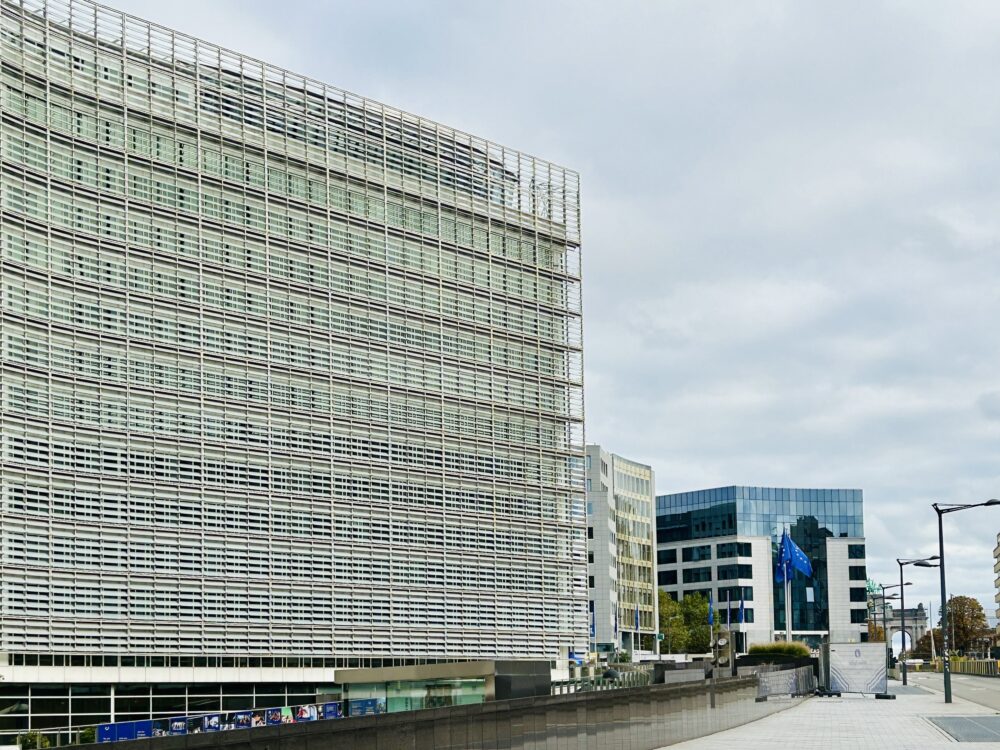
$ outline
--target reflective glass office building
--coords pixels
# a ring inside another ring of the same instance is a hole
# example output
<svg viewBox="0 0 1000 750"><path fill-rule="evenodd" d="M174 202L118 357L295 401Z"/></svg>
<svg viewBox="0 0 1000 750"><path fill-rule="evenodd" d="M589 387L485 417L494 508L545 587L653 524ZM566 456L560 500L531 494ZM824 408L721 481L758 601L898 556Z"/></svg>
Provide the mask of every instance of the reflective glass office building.
<svg viewBox="0 0 1000 750"><path fill-rule="evenodd" d="M2 211L0 521L0 664L42 653L68 667L131 655L167 660L212 654L260 667L259 657L316 657L335 667L386 660L552 657L587 644L586 522L584 500L579 194L575 172L83 0L0 0Z"/></svg>
<svg viewBox="0 0 1000 750"><path fill-rule="evenodd" d="M673 594L712 590L718 601L724 601L729 590L735 587L734 599L741 591L756 601L755 614L758 621L763 613L771 622L768 630L783 631L785 627L784 588L772 580L781 533L787 528L795 542L811 560L814 574L810 580L797 573L792 586L792 629L808 640L826 632L835 633L838 639L859 640L866 621L864 524L862 491L857 489L809 489L732 486L657 496L657 542L660 555L661 586ZM700 567L684 566L684 562L701 563ZM696 584L685 589L684 582ZM675 568L682 567L679 578Z"/></svg>

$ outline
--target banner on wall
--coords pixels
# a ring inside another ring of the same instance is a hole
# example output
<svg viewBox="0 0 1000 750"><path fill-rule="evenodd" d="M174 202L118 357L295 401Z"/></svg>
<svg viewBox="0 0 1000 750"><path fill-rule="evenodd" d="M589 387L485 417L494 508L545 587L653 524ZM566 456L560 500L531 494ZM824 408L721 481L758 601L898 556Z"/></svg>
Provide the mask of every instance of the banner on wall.
<svg viewBox="0 0 1000 750"><path fill-rule="evenodd" d="M99 724L96 729L97 742L104 743L169 735L182 735L234 730L265 726L316 721L320 719L340 719L345 717L343 702L328 702L320 704L309 704L245 711L176 717L165 719ZM351 715L365 715L385 712L385 699L373 699L362 702L364 712Z"/></svg>
<svg viewBox="0 0 1000 750"><path fill-rule="evenodd" d="M349 711L351 717L381 714L386 712L386 700L383 698L371 698L369 699L351 699L349 702Z"/></svg>

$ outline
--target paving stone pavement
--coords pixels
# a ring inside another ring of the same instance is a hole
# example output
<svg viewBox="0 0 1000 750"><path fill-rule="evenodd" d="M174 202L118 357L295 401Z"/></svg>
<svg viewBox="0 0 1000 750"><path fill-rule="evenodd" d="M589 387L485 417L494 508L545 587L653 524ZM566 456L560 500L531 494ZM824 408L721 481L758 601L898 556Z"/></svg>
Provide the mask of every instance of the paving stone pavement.
<svg viewBox="0 0 1000 750"><path fill-rule="evenodd" d="M869 696L845 695L841 698L811 698L796 706L743 726L705 737L670 746L671 750L773 750L777 747L787 746L800 750L931 750L945 747L957 750L957 742L926 718L940 716L996 716L998 712L956 697L951 705L943 703L943 694L928 689L925 694L916 694L910 691L897 696L896 700L877 700ZM1000 750L1000 742L960 743L970 750ZM890 681L890 692L895 684Z"/></svg>

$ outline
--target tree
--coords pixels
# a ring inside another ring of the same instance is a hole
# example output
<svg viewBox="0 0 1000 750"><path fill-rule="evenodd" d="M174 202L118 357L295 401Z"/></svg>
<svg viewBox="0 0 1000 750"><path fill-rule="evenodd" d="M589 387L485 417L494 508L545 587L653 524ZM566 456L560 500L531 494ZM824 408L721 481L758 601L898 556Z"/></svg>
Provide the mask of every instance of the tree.
<svg viewBox="0 0 1000 750"><path fill-rule="evenodd" d="M885 642L885 635L884 628L876 623L874 619L870 618L868 621L868 638L869 642Z"/></svg>
<svg viewBox="0 0 1000 750"><path fill-rule="evenodd" d="M935 648L934 653L941 656L943 648L943 642L940 628L935 628L925 633L911 648L910 655L915 658L929 659L931 655L931 637L933 632L934 644Z"/></svg>
<svg viewBox="0 0 1000 750"><path fill-rule="evenodd" d="M949 646L952 651L958 651L963 653L977 649L985 637L991 635L982 605L975 599L967 596L954 596L949 600L948 609ZM952 632L954 636L954 643L950 641Z"/></svg>
<svg viewBox="0 0 1000 750"><path fill-rule="evenodd" d="M664 633L664 639L661 644L664 653L686 653L688 644L689 634L685 621L682 605L661 590L658 592L659 632Z"/></svg>
<svg viewBox="0 0 1000 750"><path fill-rule="evenodd" d="M688 631L688 638L687 649L689 653L706 653L711 650L712 630L708 623L708 600L702 594L687 594L680 603L685 625Z"/></svg>

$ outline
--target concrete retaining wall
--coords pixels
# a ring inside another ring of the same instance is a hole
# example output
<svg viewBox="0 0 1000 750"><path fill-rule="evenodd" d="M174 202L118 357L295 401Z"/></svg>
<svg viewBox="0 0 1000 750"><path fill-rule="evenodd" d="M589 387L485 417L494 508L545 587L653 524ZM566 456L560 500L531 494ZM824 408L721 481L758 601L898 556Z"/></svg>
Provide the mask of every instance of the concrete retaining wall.
<svg viewBox="0 0 1000 750"><path fill-rule="evenodd" d="M709 694L705 685L660 685L603 692L538 697L366 717L130 741L118 750L194 750L198 748L236 750L467 750L493 748L571 750L650 750L740 725L798 704L802 699L756 703L757 683L754 678L737 678L718 683L715 709L709 708ZM97 744L79 746L91 750L110 750Z"/></svg>

